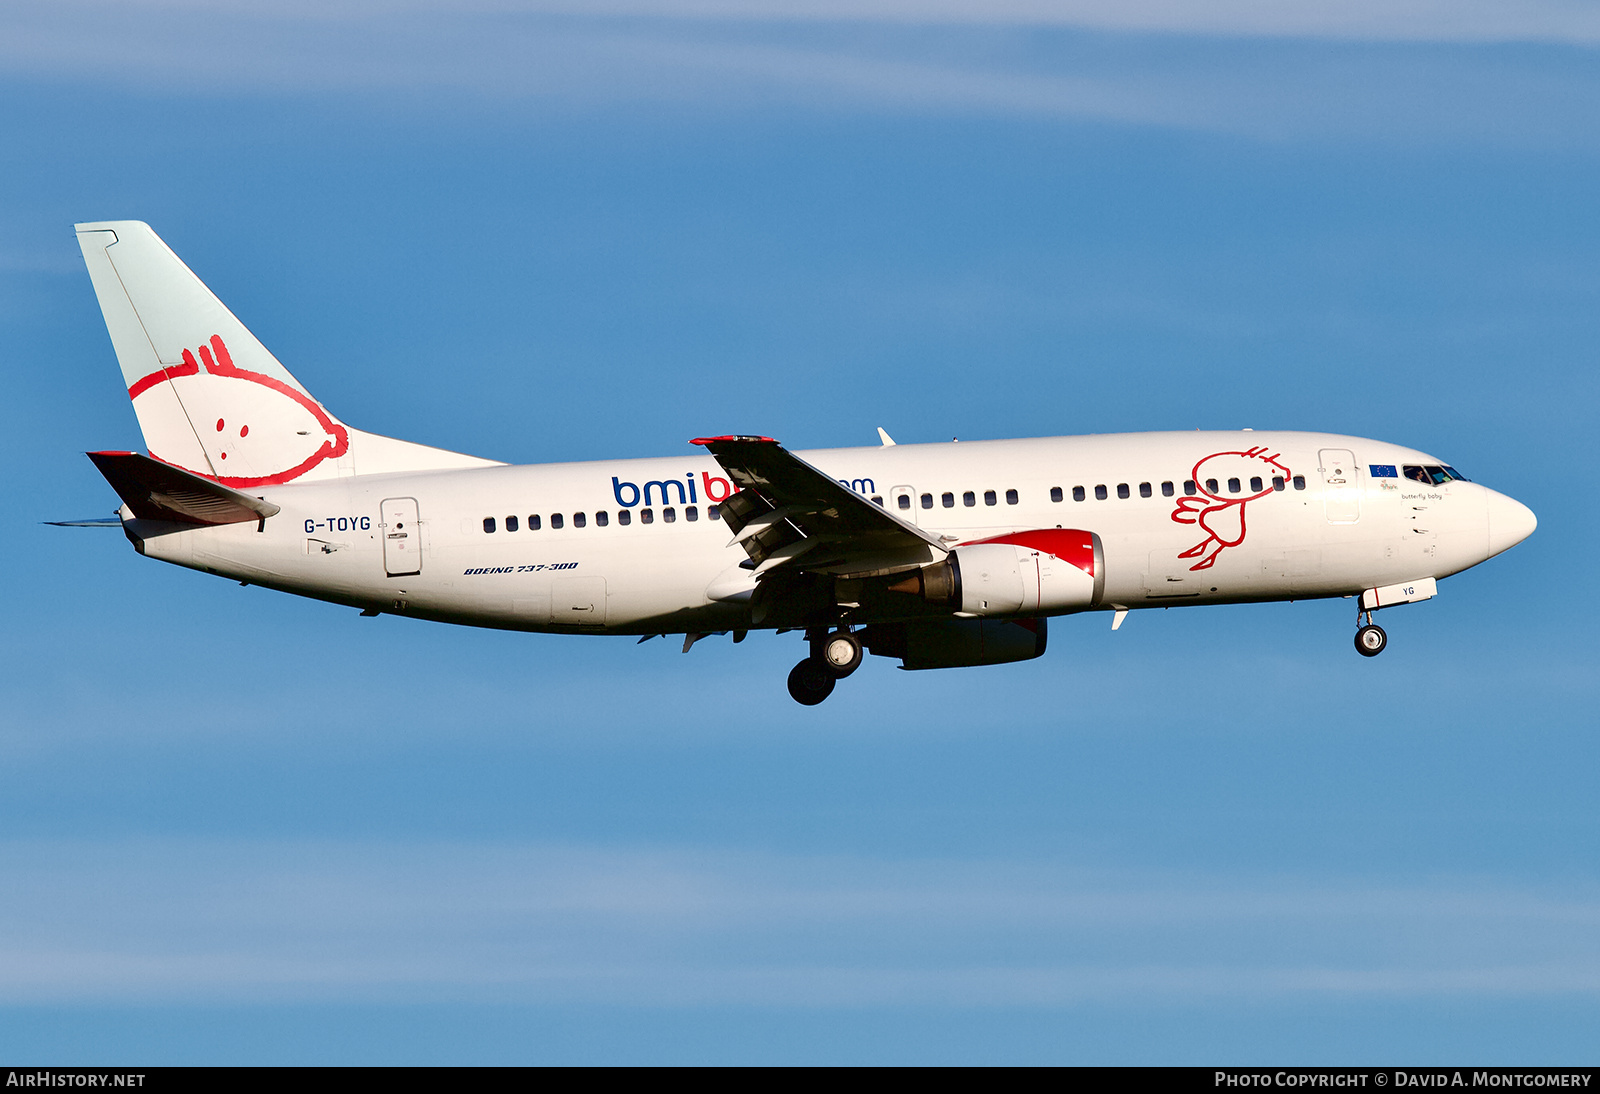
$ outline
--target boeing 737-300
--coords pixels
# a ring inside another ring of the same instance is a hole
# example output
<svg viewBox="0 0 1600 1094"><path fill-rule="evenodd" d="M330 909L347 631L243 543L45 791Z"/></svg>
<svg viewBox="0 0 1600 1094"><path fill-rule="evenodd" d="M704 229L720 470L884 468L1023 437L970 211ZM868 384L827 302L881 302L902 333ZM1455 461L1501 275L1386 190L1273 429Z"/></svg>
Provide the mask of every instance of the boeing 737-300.
<svg viewBox="0 0 1600 1094"><path fill-rule="evenodd" d="M118 451L88 453L123 502L115 520L140 554L212 574L381 614L514 630L601 635L683 635L685 652L703 636L771 629L803 633L808 650L787 681L799 703L818 704L871 652L914 670L1025 661L1045 653L1048 617L1087 611L1125 612L1148 608L1335 597L1357 598L1356 650L1373 657L1388 643L1372 612L1434 597L1438 581L1508 550L1535 530L1535 514L1514 499L1469 480L1443 459L1389 442L1314 432L1171 432L897 445L880 428L880 446L792 452L767 436L697 437L703 452L679 457L515 466L364 432L345 424L311 395L143 222L79 223L76 233L149 455Z"/></svg>

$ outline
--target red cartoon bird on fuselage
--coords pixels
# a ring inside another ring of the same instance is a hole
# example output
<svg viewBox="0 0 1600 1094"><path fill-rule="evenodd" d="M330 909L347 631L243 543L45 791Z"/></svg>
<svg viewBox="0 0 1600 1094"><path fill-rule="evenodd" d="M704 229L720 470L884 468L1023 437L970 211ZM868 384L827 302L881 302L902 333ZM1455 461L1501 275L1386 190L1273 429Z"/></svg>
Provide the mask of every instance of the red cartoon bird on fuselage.
<svg viewBox="0 0 1600 1094"><path fill-rule="evenodd" d="M1194 571L1210 569L1223 549L1241 544L1247 535L1245 504L1281 489L1292 473L1288 467L1279 462L1279 454L1267 455L1264 447L1217 453L1199 459L1192 469L1191 480L1198 493L1180 498L1171 516L1173 522L1200 525L1208 537L1177 556L1185 559L1200 558L1189 570ZM1227 495L1221 490L1224 479L1227 483Z"/></svg>

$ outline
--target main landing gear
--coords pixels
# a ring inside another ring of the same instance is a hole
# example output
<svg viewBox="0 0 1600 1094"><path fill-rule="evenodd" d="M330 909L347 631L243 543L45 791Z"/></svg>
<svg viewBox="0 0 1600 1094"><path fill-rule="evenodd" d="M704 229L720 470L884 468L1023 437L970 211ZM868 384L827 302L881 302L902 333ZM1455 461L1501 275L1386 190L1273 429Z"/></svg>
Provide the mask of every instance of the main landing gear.
<svg viewBox="0 0 1600 1094"><path fill-rule="evenodd" d="M792 697L802 705L813 706L819 704L831 694L838 680L848 676L859 667L863 659L863 648L859 639L846 628L830 633L818 629L807 633L811 648L810 655L796 665L788 676L788 688Z"/></svg>
<svg viewBox="0 0 1600 1094"><path fill-rule="evenodd" d="M1363 656L1374 657L1383 652L1388 642L1386 633L1382 628L1371 621L1371 611L1358 610L1358 628L1354 640L1356 650Z"/></svg>
<svg viewBox="0 0 1600 1094"><path fill-rule="evenodd" d="M807 657L796 665L789 674L787 683L790 694L799 703L810 706L818 705L831 694L838 679L830 672L825 664L816 658Z"/></svg>

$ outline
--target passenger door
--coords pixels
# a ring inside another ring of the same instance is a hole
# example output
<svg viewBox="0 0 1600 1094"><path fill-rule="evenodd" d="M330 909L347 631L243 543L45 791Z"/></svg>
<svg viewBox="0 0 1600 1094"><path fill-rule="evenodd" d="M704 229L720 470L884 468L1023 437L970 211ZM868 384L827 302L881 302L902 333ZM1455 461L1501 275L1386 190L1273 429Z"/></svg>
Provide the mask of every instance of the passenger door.
<svg viewBox="0 0 1600 1094"><path fill-rule="evenodd" d="M418 504L414 498L390 498L381 502L380 532L383 538L383 554L386 573L390 577L420 574L421 565L420 538L418 524Z"/></svg>
<svg viewBox="0 0 1600 1094"><path fill-rule="evenodd" d="M1328 449L1319 451L1320 472L1323 484L1323 498L1326 521L1335 524L1354 524L1360 520L1360 487L1358 479L1359 472L1352 453L1348 450Z"/></svg>

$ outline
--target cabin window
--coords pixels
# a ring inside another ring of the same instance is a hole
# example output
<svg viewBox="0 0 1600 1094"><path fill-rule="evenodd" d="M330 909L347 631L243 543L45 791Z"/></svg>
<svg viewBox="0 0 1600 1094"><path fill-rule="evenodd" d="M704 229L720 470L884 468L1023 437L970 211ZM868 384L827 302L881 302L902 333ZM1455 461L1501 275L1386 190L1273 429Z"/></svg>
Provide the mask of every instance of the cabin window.
<svg viewBox="0 0 1600 1094"><path fill-rule="evenodd" d="M492 517L487 517L483 519L482 527L485 533L494 533L496 530L496 519Z"/></svg>
<svg viewBox="0 0 1600 1094"><path fill-rule="evenodd" d="M911 497L908 495L897 495L897 507L902 510L906 510L911 508Z"/></svg>
<svg viewBox="0 0 1600 1094"><path fill-rule="evenodd" d="M626 526L631 524L632 520L632 514L631 510L624 509L619 511L618 516L618 521L619 525Z"/></svg>
<svg viewBox="0 0 1600 1094"><path fill-rule="evenodd" d="M533 531L540 530L542 525L541 517L536 514L527 516L527 526L528 530Z"/></svg>
<svg viewBox="0 0 1600 1094"><path fill-rule="evenodd" d="M597 511L595 515L595 522L598 527L606 527L609 523L609 516L607 511Z"/></svg>
<svg viewBox="0 0 1600 1094"><path fill-rule="evenodd" d="M1230 493L1240 493L1242 488L1240 478L1230 478L1228 481L1228 489Z"/></svg>
<svg viewBox="0 0 1600 1094"><path fill-rule="evenodd" d="M720 520L720 506L713 504L707 506L707 518L714 521Z"/></svg>
<svg viewBox="0 0 1600 1094"><path fill-rule="evenodd" d="M1072 491L1074 501L1081 502L1086 500L1086 492L1084 486L1075 486Z"/></svg>
<svg viewBox="0 0 1600 1094"><path fill-rule="evenodd" d="M1130 496L1130 486L1126 483L1122 483L1117 485L1117 494L1120 499L1128 499Z"/></svg>
<svg viewBox="0 0 1600 1094"><path fill-rule="evenodd" d="M1172 497L1175 493L1175 487L1173 481L1163 481L1161 485L1161 492L1164 497Z"/></svg>
<svg viewBox="0 0 1600 1094"><path fill-rule="evenodd" d="M586 526L587 520L586 514L582 512L578 512L573 515L573 523L574 527L581 528Z"/></svg>
<svg viewBox="0 0 1600 1094"><path fill-rule="evenodd" d="M875 495L871 497L872 503L881 507L883 506L883 497Z"/></svg>
<svg viewBox="0 0 1600 1094"><path fill-rule="evenodd" d="M1214 497L1220 493L1219 483L1217 479L1212 478L1205 480L1206 492Z"/></svg>
<svg viewBox="0 0 1600 1094"><path fill-rule="evenodd" d="M699 518L699 512L697 506L689 506L685 508L685 519L690 522L696 522Z"/></svg>
<svg viewBox="0 0 1600 1094"><path fill-rule="evenodd" d="M666 523L674 523L676 520L676 510L672 507L665 507L662 511L662 520Z"/></svg>
<svg viewBox="0 0 1600 1094"><path fill-rule="evenodd" d="M1253 493L1261 493L1263 490L1263 480L1259 476L1250 478L1250 488Z"/></svg>
<svg viewBox="0 0 1600 1094"><path fill-rule="evenodd" d="M933 495L930 493L923 493L920 497L920 504L922 509L929 509L933 508Z"/></svg>
<svg viewBox="0 0 1600 1094"><path fill-rule="evenodd" d="M1272 486L1274 491L1283 491L1285 488L1285 479L1281 476L1273 476L1272 480Z"/></svg>
<svg viewBox="0 0 1600 1094"><path fill-rule="evenodd" d="M1107 500L1108 496L1108 488L1103 484L1099 484L1094 487L1095 496L1097 500Z"/></svg>
<svg viewBox="0 0 1600 1094"><path fill-rule="evenodd" d="M518 517L514 515L510 515L505 518L505 530L508 532L517 532L519 527Z"/></svg>
<svg viewBox="0 0 1600 1094"><path fill-rule="evenodd" d="M941 496L941 502L943 507L948 508L954 507L955 503L953 492L944 492Z"/></svg>
<svg viewBox="0 0 1600 1094"><path fill-rule="evenodd" d="M974 491L965 491L962 496L963 505L967 507L973 507L976 503L976 496Z"/></svg>
<svg viewBox="0 0 1600 1094"><path fill-rule="evenodd" d="M643 524L652 524L654 521L654 513L652 509L648 508L640 509L640 522Z"/></svg>
<svg viewBox="0 0 1600 1094"><path fill-rule="evenodd" d="M987 506L993 506L997 504L997 492L991 489L984 492L984 501Z"/></svg>
<svg viewBox="0 0 1600 1094"><path fill-rule="evenodd" d="M1014 489L1007 489L1005 496L1007 505L1016 505L1019 501L1018 491Z"/></svg>
<svg viewBox="0 0 1600 1094"><path fill-rule="evenodd" d="M1185 480L1184 485L1184 493L1188 496L1192 496L1197 494L1197 486L1194 480Z"/></svg>
<svg viewBox="0 0 1600 1094"><path fill-rule="evenodd" d="M1064 496L1062 488L1058 486L1050 489L1050 500L1055 503L1062 502Z"/></svg>
<svg viewBox="0 0 1600 1094"><path fill-rule="evenodd" d="M1305 476L1297 475L1293 477L1292 481L1295 490L1305 490L1306 486Z"/></svg>
<svg viewBox="0 0 1600 1094"><path fill-rule="evenodd" d="M1139 493L1142 498L1149 498L1153 496L1153 489L1151 483L1147 482L1143 482L1139 484Z"/></svg>
<svg viewBox="0 0 1600 1094"><path fill-rule="evenodd" d="M564 515L557 513L550 516L550 524L552 529L562 529L564 526Z"/></svg>

